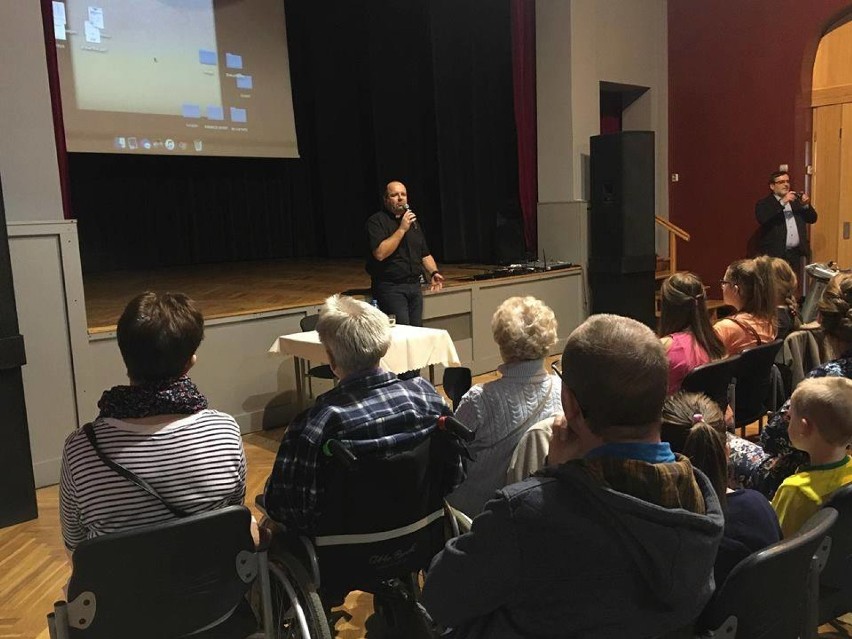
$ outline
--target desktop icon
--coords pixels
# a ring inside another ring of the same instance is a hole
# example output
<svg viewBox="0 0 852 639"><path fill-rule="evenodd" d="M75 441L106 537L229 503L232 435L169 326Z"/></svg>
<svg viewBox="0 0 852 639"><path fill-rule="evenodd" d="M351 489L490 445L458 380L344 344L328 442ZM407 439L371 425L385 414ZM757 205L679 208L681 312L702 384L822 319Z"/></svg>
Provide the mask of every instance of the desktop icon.
<svg viewBox="0 0 852 639"><path fill-rule="evenodd" d="M140 145L143 149L150 150L152 147L152 143L147 139L142 139L140 143Z"/></svg>
<svg viewBox="0 0 852 639"><path fill-rule="evenodd" d="M178 146L179 150L184 151L187 149L187 143L183 141L182 141L178 143Z"/></svg>
<svg viewBox="0 0 852 639"><path fill-rule="evenodd" d="M125 149L126 147L126 141L125 137L121 136L116 136L114 144L115 144L115 148L120 149Z"/></svg>
<svg viewBox="0 0 852 639"><path fill-rule="evenodd" d="M128 137L127 140L127 144L129 149L133 150L137 149L137 138L135 137Z"/></svg>
<svg viewBox="0 0 852 639"><path fill-rule="evenodd" d="M170 151L175 149L175 144L174 140L170 139L166 139L165 142L165 148Z"/></svg>
<svg viewBox="0 0 852 639"><path fill-rule="evenodd" d="M202 151L203 147L203 141L199 139L195 140L194 140L193 144L194 144L195 151L199 152Z"/></svg>

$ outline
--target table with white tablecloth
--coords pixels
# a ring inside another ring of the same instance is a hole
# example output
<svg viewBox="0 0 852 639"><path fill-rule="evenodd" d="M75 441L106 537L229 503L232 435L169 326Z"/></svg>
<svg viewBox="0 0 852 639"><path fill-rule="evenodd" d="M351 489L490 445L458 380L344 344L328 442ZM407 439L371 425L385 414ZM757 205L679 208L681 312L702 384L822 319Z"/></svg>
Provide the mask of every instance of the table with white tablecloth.
<svg viewBox="0 0 852 639"><path fill-rule="evenodd" d="M403 325L395 325L391 330L391 343L387 352L380 362L381 367L397 374L429 367L430 380L434 385L434 365L441 364L448 366L458 366L460 362L455 346L447 330ZM287 356L293 356L296 378L297 401L300 409L303 405L304 392L303 381L307 368L307 362L316 363L329 363L328 357L316 331L306 331L278 337L269 349L270 353Z"/></svg>

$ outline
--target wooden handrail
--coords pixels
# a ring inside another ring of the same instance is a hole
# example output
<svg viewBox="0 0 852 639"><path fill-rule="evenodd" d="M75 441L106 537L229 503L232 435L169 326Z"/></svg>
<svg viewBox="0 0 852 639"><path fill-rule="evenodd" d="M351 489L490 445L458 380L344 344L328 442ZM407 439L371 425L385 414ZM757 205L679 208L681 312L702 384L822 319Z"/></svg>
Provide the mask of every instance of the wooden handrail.
<svg viewBox="0 0 852 639"><path fill-rule="evenodd" d="M691 241L691 235L686 231L667 220L658 216L655 216L655 222L663 227L673 234L686 241Z"/></svg>

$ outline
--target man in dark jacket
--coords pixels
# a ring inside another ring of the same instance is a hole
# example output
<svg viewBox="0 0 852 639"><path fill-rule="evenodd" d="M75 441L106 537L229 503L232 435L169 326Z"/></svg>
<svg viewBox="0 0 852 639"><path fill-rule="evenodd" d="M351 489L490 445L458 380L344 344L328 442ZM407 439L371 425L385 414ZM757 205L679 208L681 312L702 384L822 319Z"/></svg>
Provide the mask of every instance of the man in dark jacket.
<svg viewBox="0 0 852 639"><path fill-rule="evenodd" d="M761 226L759 245L761 252L771 256L785 259L792 267L797 276L801 277L801 257L809 258L810 252L806 224L814 224L817 220L817 213L810 203L809 197L806 193L792 191L789 174L783 171L776 171L771 174L769 180L770 194L755 204L755 216Z"/></svg>
<svg viewBox="0 0 852 639"><path fill-rule="evenodd" d="M456 629L452 637L512 638L517 637L553 637L614 638L655 636L685 626L699 614L714 590L713 566L723 529L723 514L710 482L660 439L661 411L667 388L667 357L658 339L647 327L631 319L597 314L570 334L562 359L563 373L562 397L565 419L555 423L547 467L528 480L502 489L474 521L471 532L449 542L432 564L423 593L423 604L438 624Z"/></svg>

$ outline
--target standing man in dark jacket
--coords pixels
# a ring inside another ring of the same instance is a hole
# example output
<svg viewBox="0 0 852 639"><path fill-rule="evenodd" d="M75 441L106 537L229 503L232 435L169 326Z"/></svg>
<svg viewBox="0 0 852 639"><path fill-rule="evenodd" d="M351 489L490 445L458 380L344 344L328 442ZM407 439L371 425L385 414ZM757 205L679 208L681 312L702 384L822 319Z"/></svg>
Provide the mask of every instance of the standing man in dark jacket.
<svg viewBox="0 0 852 639"><path fill-rule="evenodd" d="M398 323L422 327L423 300L420 285L421 273L425 277L430 290L441 290L444 280L430 252L415 213L409 208L405 184L393 180L386 187L384 197L384 208L370 217L366 224L370 253L367 263L367 270L371 277L371 292L380 309L386 313L395 315Z"/></svg>
<svg viewBox="0 0 852 639"><path fill-rule="evenodd" d="M769 256L783 258L790 264L797 276L801 277L801 257L810 258L807 225L817 222L817 213L810 203L810 198L806 193L791 191L790 175L784 171L776 171L771 174L769 180L770 194L755 204L755 215L760 226L760 250Z"/></svg>
<svg viewBox="0 0 852 639"><path fill-rule="evenodd" d="M548 459L550 465L529 479L500 490L473 522L471 532L449 541L428 572L422 602L437 623L456 629L452 637L500 639L527 637L616 639L657 636L686 626L698 616L714 590L713 567L725 523L719 502L709 480L660 440L661 411L667 388L667 357L659 340L649 328L631 319L610 315L592 316L569 336L562 359L563 373L562 397L565 419L555 421Z"/></svg>

